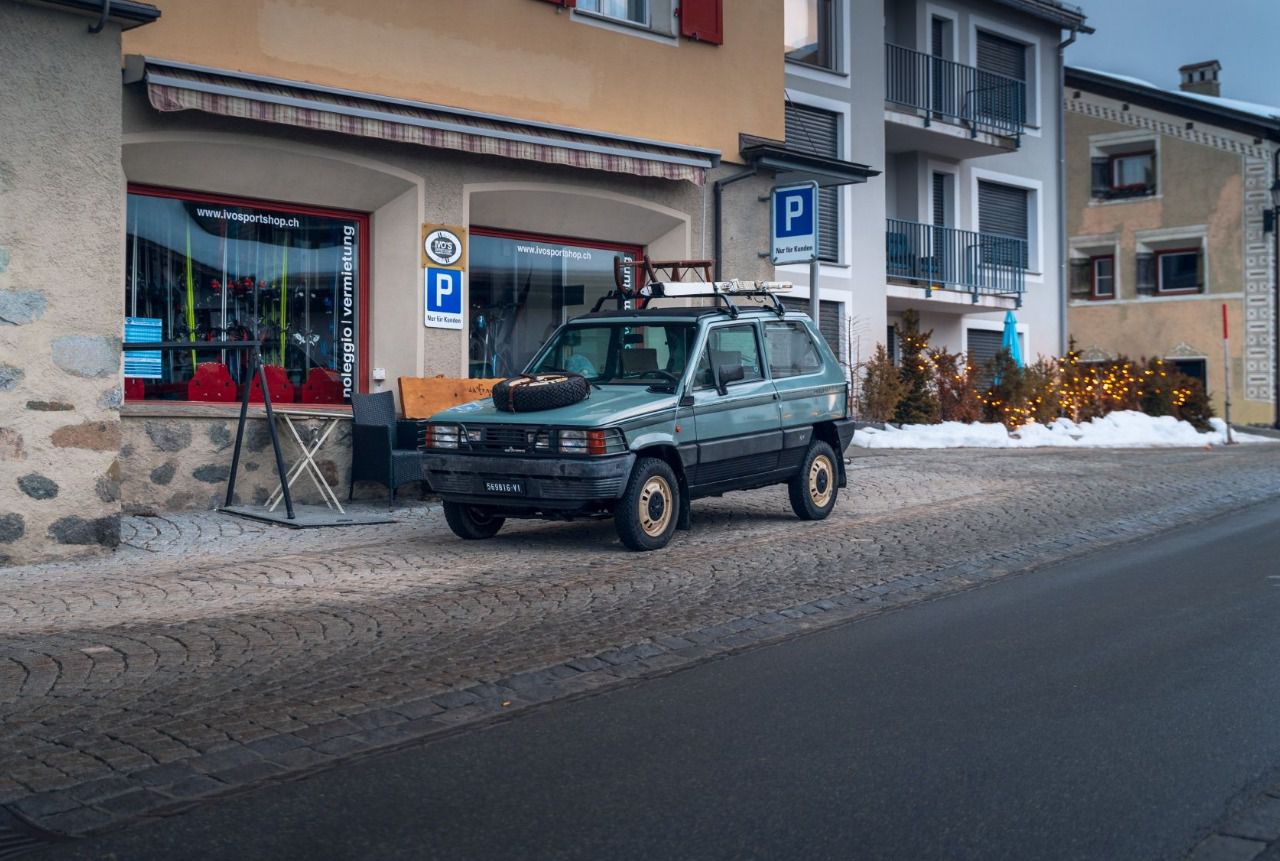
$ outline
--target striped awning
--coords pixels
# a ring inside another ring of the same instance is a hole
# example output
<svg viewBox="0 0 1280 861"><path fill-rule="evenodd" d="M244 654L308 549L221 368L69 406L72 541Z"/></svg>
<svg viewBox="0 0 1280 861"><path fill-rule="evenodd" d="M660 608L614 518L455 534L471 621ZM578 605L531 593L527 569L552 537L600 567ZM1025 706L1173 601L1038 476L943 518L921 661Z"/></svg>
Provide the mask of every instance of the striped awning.
<svg viewBox="0 0 1280 861"><path fill-rule="evenodd" d="M162 112L196 110L223 116L277 123L291 126L472 153L641 176L690 181L699 187L705 183L707 171L719 162L716 151L569 128L428 104L147 58L130 58L132 70L125 80L144 78L151 106Z"/></svg>

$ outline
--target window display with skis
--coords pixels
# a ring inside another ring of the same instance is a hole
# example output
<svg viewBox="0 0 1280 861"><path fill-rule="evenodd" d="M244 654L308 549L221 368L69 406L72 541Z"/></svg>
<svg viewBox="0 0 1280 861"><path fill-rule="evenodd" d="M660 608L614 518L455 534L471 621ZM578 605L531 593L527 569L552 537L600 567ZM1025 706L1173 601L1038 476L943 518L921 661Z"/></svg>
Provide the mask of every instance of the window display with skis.
<svg viewBox="0 0 1280 861"><path fill-rule="evenodd" d="M128 194L124 317L160 326L164 341L260 341L267 368L267 383L273 403L344 403L359 386L358 364L368 220L364 214L315 209L132 186ZM262 400L259 381L250 379L244 351L201 352L169 351L150 378L125 377L127 399L235 402L241 385L249 384L251 400Z"/></svg>

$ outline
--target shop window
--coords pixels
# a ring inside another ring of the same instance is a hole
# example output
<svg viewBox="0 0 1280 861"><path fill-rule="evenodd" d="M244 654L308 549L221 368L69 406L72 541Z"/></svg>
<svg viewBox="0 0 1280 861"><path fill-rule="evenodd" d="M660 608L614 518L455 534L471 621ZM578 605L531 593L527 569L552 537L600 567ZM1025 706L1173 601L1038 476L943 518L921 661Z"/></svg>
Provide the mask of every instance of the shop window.
<svg viewBox="0 0 1280 861"><path fill-rule="evenodd" d="M596 301L615 287L614 258L637 259L641 251L639 247L524 234L513 234L473 227L470 240L468 360L470 377L480 378L506 377L521 372L558 326L573 317L588 312Z"/></svg>
<svg viewBox="0 0 1280 861"><path fill-rule="evenodd" d="M127 199L124 312L134 331L148 331L167 341L258 341L265 364L279 368L270 375L294 401L343 404L358 387L368 223L365 215L150 189L131 189ZM163 352L144 378L128 377L126 390L149 400L232 400L249 379L249 352L201 349ZM188 385L200 365L204 365L197 385ZM217 381L216 396L203 383Z"/></svg>

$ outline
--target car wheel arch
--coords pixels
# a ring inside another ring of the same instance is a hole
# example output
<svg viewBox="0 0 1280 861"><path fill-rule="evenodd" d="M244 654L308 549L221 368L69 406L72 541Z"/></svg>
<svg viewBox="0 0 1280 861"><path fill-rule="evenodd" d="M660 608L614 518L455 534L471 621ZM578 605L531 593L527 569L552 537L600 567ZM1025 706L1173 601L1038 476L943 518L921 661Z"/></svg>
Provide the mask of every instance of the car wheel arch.
<svg viewBox="0 0 1280 861"><path fill-rule="evenodd" d="M661 459L671 467L677 478L679 497L679 507L677 529L688 530L691 526L690 490L682 457L674 444L666 443L656 443L634 450L637 458L652 457Z"/></svg>

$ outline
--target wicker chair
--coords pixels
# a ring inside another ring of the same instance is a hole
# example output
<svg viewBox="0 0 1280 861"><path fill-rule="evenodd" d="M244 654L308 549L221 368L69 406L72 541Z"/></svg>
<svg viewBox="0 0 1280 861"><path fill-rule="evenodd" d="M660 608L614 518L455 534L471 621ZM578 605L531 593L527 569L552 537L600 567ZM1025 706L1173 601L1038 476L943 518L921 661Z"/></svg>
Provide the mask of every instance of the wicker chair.
<svg viewBox="0 0 1280 861"><path fill-rule="evenodd" d="M421 424L415 421L397 421L393 394L387 391L370 394L351 394L353 419L351 484L348 498L352 498L355 480L376 481L389 487L390 499L394 500L398 487L409 482L425 482L421 451L417 448Z"/></svg>

